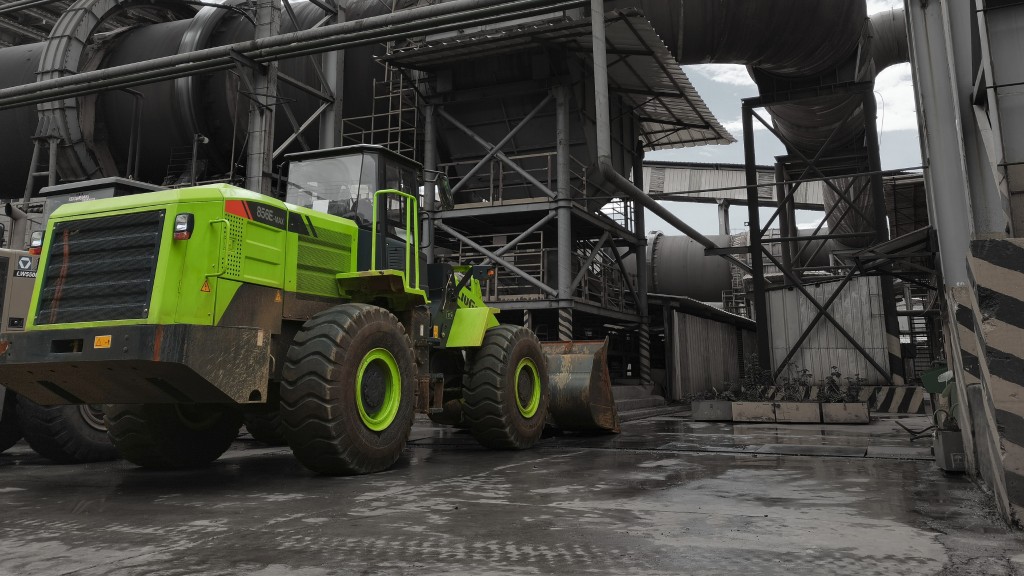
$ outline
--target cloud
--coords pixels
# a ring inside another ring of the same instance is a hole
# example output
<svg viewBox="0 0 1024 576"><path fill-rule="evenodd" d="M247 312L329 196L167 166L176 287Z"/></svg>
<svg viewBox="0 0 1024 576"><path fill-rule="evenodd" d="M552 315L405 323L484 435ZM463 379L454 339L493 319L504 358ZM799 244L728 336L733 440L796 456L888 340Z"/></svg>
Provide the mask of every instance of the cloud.
<svg viewBox="0 0 1024 576"><path fill-rule="evenodd" d="M877 76L875 85L876 99L878 103L878 124L880 132L888 132L906 130L917 130L916 102L912 82L912 75L910 64L905 63L890 67Z"/></svg>
<svg viewBox="0 0 1024 576"><path fill-rule="evenodd" d="M905 5L903 0L867 0L867 11L869 15L894 8L901 8Z"/></svg>
<svg viewBox="0 0 1024 576"><path fill-rule="evenodd" d="M682 67L687 74L698 74L714 81L735 86L755 86L754 81L750 77L745 66L740 65L720 64L703 64L699 65L690 65Z"/></svg>
<svg viewBox="0 0 1024 576"><path fill-rule="evenodd" d="M738 139L741 139L743 131L742 118L738 118L730 121L723 122L723 126ZM771 123L771 117L765 108L758 108L754 111L768 123ZM753 118L753 128L755 132L767 131L767 127L756 118Z"/></svg>

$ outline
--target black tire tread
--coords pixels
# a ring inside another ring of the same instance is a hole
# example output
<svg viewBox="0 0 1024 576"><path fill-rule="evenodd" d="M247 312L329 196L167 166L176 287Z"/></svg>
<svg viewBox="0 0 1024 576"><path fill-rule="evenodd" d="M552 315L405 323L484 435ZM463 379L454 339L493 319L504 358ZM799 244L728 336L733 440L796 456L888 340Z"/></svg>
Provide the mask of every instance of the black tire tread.
<svg viewBox="0 0 1024 576"><path fill-rule="evenodd" d="M230 446L236 437L241 426L241 414L229 406L223 406L221 417L210 429L200 431L187 429L178 416L173 405L144 404L140 405L106 405L104 409L109 436L123 458L144 468L167 470L195 468L207 465L221 456Z"/></svg>
<svg viewBox="0 0 1024 576"><path fill-rule="evenodd" d="M403 395L395 425L383 433L379 444L374 443L373 432L359 430L358 416L347 412L346 384L337 381L345 370L343 363L356 343L355 334L372 326L397 330L408 353L405 363L409 372L412 365L411 342L397 318L385 309L365 304L345 304L323 311L304 324L289 349L282 372L281 401L282 430L293 452L303 465L318 473L330 475L349 475L379 472L392 466L404 449L413 418L412 384L403 382ZM401 351L392 351L401 366L404 355Z"/></svg>
<svg viewBox="0 0 1024 576"><path fill-rule="evenodd" d="M119 458L118 451L104 432L93 428L84 420L78 405L43 406L21 397L18 402L18 415L25 440L36 453L54 462L61 464L76 464L115 460Z"/></svg>
<svg viewBox="0 0 1024 576"><path fill-rule="evenodd" d="M249 433L256 441L273 446L283 446L287 444L281 424L281 420L279 412L275 410L270 412L248 413L244 414L244 425Z"/></svg>
<svg viewBox="0 0 1024 576"><path fill-rule="evenodd" d="M539 342L533 332L526 328L510 325L500 325L487 331L483 342L472 361L464 390L464 414L474 438L483 446L494 449L527 449L539 440L543 431L548 401L546 362ZM514 395L514 387L510 389L504 379L511 363L513 349L523 340L531 341L528 347L535 348L534 360L537 365L542 381L542 401L537 414L527 423L517 412Z"/></svg>
<svg viewBox="0 0 1024 576"><path fill-rule="evenodd" d="M23 436L20 423L16 411L16 401L14 392L6 391L0 415L0 454L15 445Z"/></svg>

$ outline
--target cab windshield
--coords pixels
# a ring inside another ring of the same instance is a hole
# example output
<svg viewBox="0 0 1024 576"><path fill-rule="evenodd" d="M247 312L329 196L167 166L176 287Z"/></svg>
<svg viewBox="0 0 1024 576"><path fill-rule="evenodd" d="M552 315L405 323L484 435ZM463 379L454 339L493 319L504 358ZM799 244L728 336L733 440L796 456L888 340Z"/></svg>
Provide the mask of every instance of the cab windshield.
<svg viewBox="0 0 1024 576"><path fill-rule="evenodd" d="M373 214L373 196L377 186L377 160L374 155L358 155L305 160L291 163L289 167L286 202L333 215L355 220L361 224L370 224Z"/></svg>

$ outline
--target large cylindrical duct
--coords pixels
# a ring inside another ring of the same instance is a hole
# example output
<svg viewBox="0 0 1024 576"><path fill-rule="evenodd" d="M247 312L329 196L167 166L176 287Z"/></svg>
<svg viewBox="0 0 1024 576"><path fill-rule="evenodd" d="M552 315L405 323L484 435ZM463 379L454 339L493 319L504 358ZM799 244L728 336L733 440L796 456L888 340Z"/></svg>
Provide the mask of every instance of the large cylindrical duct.
<svg viewBox="0 0 1024 576"><path fill-rule="evenodd" d="M195 134L205 135L210 141L200 149L199 156L206 164L206 175L225 175L231 168L231 151L243 151L249 102L235 70L139 86L142 99L125 91L113 91L79 99L80 119L101 171L91 177L123 175L129 172L125 166L132 140L135 106L141 104L141 154L137 179L160 183L175 169L176 158L189 158ZM253 24L239 12L217 7L205 7L192 19L126 29L105 38L90 51L91 67L105 68L249 40L253 37ZM0 111L0 125L4 126L4 137L0 142L0 196L7 198L21 197L26 180L39 118L33 108L25 107ZM343 97L345 117L367 116L372 112L374 82L382 77L383 69L374 59L383 53L383 46L366 46L345 50ZM0 89L34 82L45 43L0 49ZM290 104L293 116L302 124L320 104L313 96L285 82L280 82L278 102ZM282 33L311 27L325 16L320 8L309 2L293 2L298 27L287 14L282 15ZM349 0L343 4L349 20L390 13L392 4L371 0ZM281 61L281 71L311 87L319 85L309 57ZM291 122L279 106L276 116L277 145L293 131ZM306 141L315 148L319 144L315 121L304 133ZM398 9L414 4L416 0L401 0Z"/></svg>
<svg viewBox="0 0 1024 576"><path fill-rule="evenodd" d="M856 51L863 31L866 7L863 1L779 0L617 0L605 3L608 8L641 7L680 64L742 64L783 76L805 76L817 74L833 69L838 62Z"/></svg>
<svg viewBox="0 0 1024 576"><path fill-rule="evenodd" d="M31 159L33 146L32 137L35 132L38 120L33 109L24 108L0 110L0 124L3 128L3 136L0 140L0 196L7 198L20 197L23 193ZM0 88L33 83L40 56L43 48L43 44L31 44L0 49Z"/></svg>
<svg viewBox="0 0 1024 576"><path fill-rule="evenodd" d="M667 236L660 234L652 234L648 240L648 254L650 266L650 289L652 293L683 296L706 302L717 302L722 300L722 292L731 286L731 265L724 259L715 257L709 258L705 256L705 247L694 240L684 236ZM709 236L718 246L729 246L731 239L728 235Z"/></svg>
<svg viewBox="0 0 1024 576"><path fill-rule="evenodd" d="M705 256L705 247L696 241L685 236L668 236L656 231L648 236L646 265L651 293L691 298L703 302L720 302L724 292L732 289L734 275L743 276L741 272L723 258ZM800 243L802 250L796 265L802 267L823 267L829 265L832 252L838 248L834 241L814 240ZM749 245L749 233L733 235L716 235L708 237L720 246L732 246L737 247ZM624 261L628 272L636 274L635 258L631 256ZM808 238L813 235L814 230L798 230L798 237ZM777 255L781 244L775 243L771 247ZM778 230L773 230L769 237L778 237ZM828 229L823 229L819 234L828 234Z"/></svg>

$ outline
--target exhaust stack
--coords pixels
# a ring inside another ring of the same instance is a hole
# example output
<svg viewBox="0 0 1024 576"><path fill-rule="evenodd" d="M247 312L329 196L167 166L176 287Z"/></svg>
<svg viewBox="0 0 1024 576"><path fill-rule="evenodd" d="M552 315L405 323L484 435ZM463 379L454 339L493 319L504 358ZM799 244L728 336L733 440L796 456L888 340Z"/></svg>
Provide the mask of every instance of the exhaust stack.
<svg viewBox="0 0 1024 576"><path fill-rule="evenodd" d="M9 245L10 248L21 250L27 249L26 236L26 232L28 221L27 213L10 203L6 203L4 209L4 213L12 220L12 227Z"/></svg>

